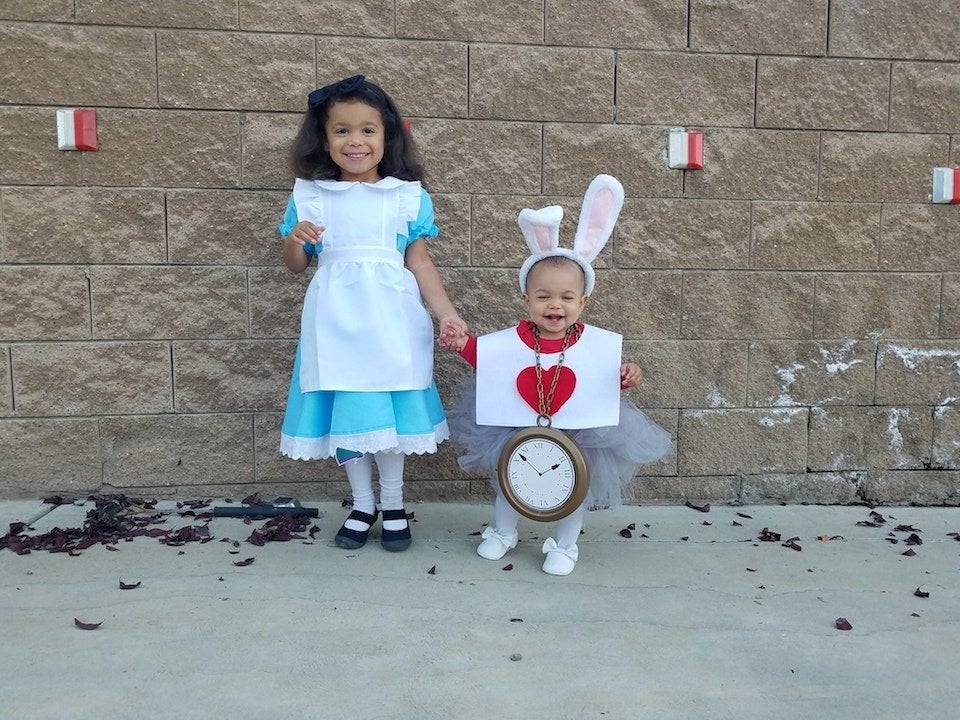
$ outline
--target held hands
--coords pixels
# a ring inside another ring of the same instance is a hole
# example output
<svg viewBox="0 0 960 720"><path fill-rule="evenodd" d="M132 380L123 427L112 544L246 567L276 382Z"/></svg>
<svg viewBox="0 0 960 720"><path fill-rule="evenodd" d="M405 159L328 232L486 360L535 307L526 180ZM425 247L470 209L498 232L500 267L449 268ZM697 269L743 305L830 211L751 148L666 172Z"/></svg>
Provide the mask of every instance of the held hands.
<svg viewBox="0 0 960 720"><path fill-rule="evenodd" d="M449 349L460 352L467 342L467 324L456 314L440 318L439 323L439 333L438 342L440 346Z"/></svg>
<svg viewBox="0 0 960 720"><path fill-rule="evenodd" d="M641 368L635 363L629 362L621 365L620 369L621 381L621 388L626 389L638 386L643 383L643 374Z"/></svg>

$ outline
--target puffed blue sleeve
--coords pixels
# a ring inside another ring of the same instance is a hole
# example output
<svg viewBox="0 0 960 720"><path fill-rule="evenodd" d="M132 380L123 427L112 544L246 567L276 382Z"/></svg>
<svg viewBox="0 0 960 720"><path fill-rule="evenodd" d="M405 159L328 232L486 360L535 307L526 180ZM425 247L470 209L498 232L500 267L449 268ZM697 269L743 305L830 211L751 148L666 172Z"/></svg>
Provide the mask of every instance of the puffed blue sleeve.
<svg viewBox="0 0 960 720"><path fill-rule="evenodd" d="M434 212L432 200L428 192L422 188L419 209L417 217L414 221L408 223L409 230L406 245L409 246L412 242L421 237L430 238L434 238L438 236L440 232L439 228L435 223Z"/></svg>
<svg viewBox="0 0 960 720"><path fill-rule="evenodd" d="M279 233L284 237L291 232L298 222L298 215L292 194L291 194L282 220L278 225ZM317 255L320 250L316 244L307 243L303 246L306 253L312 255Z"/></svg>

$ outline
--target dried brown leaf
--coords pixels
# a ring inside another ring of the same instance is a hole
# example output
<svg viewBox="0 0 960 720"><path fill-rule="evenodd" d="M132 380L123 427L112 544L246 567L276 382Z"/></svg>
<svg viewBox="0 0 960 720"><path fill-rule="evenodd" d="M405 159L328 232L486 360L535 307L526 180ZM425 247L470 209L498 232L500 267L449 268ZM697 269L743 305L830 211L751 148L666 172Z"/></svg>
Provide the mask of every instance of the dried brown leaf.
<svg viewBox="0 0 960 720"><path fill-rule="evenodd" d="M82 630L95 630L102 625L103 621L92 623L84 622L74 617L74 622L76 627Z"/></svg>
<svg viewBox="0 0 960 720"><path fill-rule="evenodd" d="M846 618L840 617L835 620L835 625L836 629L846 631L854 629L852 625Z"/></svg>
<svg viewBox="0 0 960 720"><path fill-rule="evenodd" d="M435 575L436 573L436 567L434 564L427 572L427 574L431 575Z"/></svg>
<svg viewBox="0 0 960 720"><path fill-rule="evenodd" d="M119 584L119 589L124 590L130 590L138 588L141 586L142 581L138 581L135 583L126 583L120 579Z"/></svg>
<svg viewBox="0 0 960 720"><path fill-rule="evenodd" d="M624 528L619 531L619 535L624 538L632 538L632 533L629 528Z"/></svg>
<svg viewBox="0 0 960 720"><path fill-rule="evenodd" d="M696 505L689 501L685 501L685 506L694 510L705 513L710 511L710 505L711 504L707 503L701 506Z"/></svg>
<svg viewBox="0 0 960 720"><path fill-rule="evenodd" d="M513 566L512 563L507 565L502 568L503 571L511 571L513 570Z"/></svg>
<svg viewBox="0 0 960 720"><path fill-rule="evenodd" d="M248 557L246 559L234 562L233 565L240 567L248 566L254 563L256 557Z"/></svg>
<svg viewBox="0 0 960 720"><path fill-rule="evenodd" d="M930 597L930 593L926 591L922 591L920 587L917 587L915 591L914 590L914 595L920 598L926 598Z"/></svg>

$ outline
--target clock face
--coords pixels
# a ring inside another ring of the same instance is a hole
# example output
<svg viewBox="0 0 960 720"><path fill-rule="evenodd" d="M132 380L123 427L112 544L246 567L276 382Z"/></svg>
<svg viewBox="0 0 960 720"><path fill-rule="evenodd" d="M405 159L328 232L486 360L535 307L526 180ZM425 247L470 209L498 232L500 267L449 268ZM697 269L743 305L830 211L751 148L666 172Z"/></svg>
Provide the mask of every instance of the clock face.
<svg viewBox="0 0 960 720"><path fill-rule="evenodd" d="M537 426L518 430L505 444L500 454L498 465L499 486L504 499L520 514L531 519L547 522L562 519L582 505L587 495L590 473L582 450L575 440L563 432L549 427Z"/></svg>
<svg viewBox="0 0 960 720"><path fill-rule="evenodd" d="M574 463L567 451L555 442L546 438L533 438L519 443L507 457L506 478L517 500L537 511L550 511L559 508L570 499L573 494L576 480Z"/></svg>

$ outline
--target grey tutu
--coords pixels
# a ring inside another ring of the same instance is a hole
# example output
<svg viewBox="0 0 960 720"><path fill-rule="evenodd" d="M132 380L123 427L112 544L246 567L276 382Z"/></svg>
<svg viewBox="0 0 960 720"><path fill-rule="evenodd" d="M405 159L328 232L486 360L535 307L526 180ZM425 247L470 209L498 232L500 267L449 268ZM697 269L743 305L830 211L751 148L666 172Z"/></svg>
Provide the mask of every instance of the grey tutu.
<svg viewBox="0 0 960 720"><path fill-rule="evenodd" d="M581 446L590 470L590 484L586 503L589 509L621 507L623 499L632 499L633 478L639 466L657 461L669 455L673 449L671 435L631 402L621 398L619 425L565 431ZM473 376L459 386L457 401L448 410L448 423L453 441L464 449L458 460L460 467L466 470L487 472L494 488L498 487L496 473L500 453L506 442L520 428L476 425L476 391Z"/></svg>

